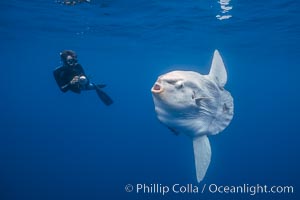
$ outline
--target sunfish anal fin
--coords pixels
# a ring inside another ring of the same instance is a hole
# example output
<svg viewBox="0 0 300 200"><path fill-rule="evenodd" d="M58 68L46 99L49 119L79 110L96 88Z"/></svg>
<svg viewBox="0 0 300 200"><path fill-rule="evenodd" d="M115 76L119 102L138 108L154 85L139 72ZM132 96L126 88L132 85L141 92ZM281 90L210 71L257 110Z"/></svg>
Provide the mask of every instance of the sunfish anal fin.
<svg viewBox="0 0 300 200"><path fill-rule="evenodd" d="M198 182L202 181L205 175L211 160L211 149L209 141L207 136L205 135L202 136L193 138L193 147L194 151L195 163L197 179Z"/></svg>

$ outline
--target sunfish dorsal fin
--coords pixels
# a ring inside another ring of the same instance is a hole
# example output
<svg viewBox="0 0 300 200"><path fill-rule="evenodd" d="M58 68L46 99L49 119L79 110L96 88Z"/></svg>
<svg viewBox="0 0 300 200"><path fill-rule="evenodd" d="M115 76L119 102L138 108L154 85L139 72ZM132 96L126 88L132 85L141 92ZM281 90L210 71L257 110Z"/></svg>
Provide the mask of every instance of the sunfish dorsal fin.
<svg viewBox="0 0 300 200"><path fill-rule="evenodd" d="M227 81L227 73L222 59L218 51L219 50L215 50L212 62L211 67L209 74L210 79L214 80L217 84L219 87L223 88L225 85Z"/></svg>
<svg viewBox="0 0 300 200"><path fill-rule="evenodd" d="M197 179L198 182L202 181L205 175L211 160L211 149L209 141L207 136L205 135L202 136L193 138L193 147L194 151L195 163Z"/></svg>

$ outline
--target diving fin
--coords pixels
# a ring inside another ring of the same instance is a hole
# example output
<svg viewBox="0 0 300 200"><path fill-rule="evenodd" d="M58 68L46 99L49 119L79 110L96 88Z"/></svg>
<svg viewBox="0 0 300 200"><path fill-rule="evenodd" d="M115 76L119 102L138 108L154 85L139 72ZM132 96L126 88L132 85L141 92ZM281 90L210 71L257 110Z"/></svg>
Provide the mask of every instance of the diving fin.
<svg viewBox="0 0 300 200"><path fill-rule="evenodd" d="M95 85L95 89L98 96L102 101L104 104L108 106L112 104L113 102L113 100L104 92L100 89L102 87L98 87L100 86L95 84L94 87ZM102 85L104 88L105 86L104 84L104 86Z"/></svg>
<svg viewBox="0 0 300 200"><path fill-rule="evenodd" d="M101 88L107 87L106 86L106 84L97 84L96 87Z"/></svg>

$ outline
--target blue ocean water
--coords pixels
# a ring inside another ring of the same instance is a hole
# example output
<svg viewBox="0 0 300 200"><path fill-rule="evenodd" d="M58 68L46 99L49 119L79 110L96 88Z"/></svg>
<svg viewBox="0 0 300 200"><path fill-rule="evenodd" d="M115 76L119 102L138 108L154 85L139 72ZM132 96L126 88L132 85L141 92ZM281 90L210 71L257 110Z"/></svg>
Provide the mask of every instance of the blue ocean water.
<svg viewBox="0 0 300 200"><path fill-rule="evenodd" d="M1 74L0 167L0 199L117 199L299 199L300 138L299 125L300 101L299 66L300 46L299 2L294 0L241 1L233 0L182 1L174 0L159 1L155 0L146 1L96 0L71 6L64 5L54 1L31 1L12 0L0 2L0 40ZM228 73L228 81L225 87L234 97L235 113L231 124L220 134L209 137L212 150L212 160L204 180L199 185L196 179L192 143L185 135L175 136L157 120L150 90L159 75L176 69L197 71L203 74L208 73L215 48L220 51ZM93 82L108 84L104 90L115 100L110 108L102 104L93 91L85 92L79 95L70 92L65 94L60 92L53 78L52 72L60 63L59 52L65 49L74 49L77 53L80 62ZM294 194L245 194L201 192L204 184L224 186L254 185L281 186L293 186ZM134 188L139 184L167 186L192 184L200 189L199 193L169 193L165 195L153 192L125 192L126 184L132 184Z"/></svg>

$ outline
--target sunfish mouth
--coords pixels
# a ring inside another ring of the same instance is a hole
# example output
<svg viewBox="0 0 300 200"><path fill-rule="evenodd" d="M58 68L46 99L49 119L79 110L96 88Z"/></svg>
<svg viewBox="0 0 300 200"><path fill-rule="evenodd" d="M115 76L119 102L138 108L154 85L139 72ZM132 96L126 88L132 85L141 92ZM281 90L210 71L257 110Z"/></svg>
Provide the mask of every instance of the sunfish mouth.
<svg viewBox="0 0 300 200"><path fill-rule="evenodd" d="M151 90L152 92L153 93L158 94L164 91L163 90L163 89L161 85L157 83L155 83Z"/></svg>

